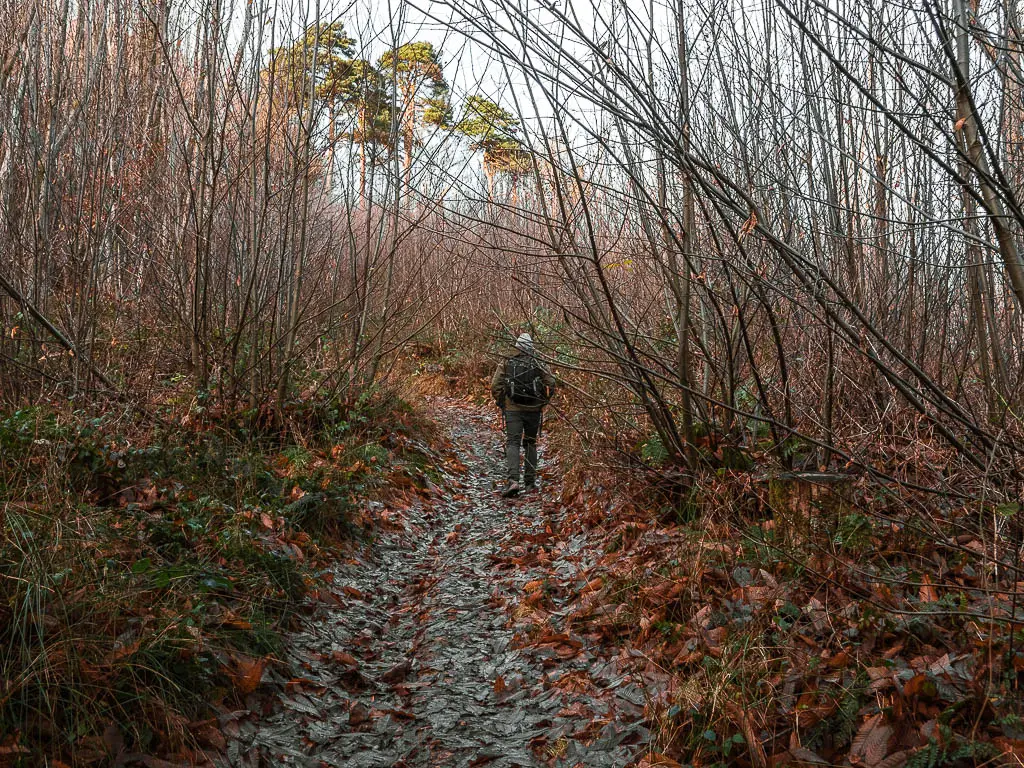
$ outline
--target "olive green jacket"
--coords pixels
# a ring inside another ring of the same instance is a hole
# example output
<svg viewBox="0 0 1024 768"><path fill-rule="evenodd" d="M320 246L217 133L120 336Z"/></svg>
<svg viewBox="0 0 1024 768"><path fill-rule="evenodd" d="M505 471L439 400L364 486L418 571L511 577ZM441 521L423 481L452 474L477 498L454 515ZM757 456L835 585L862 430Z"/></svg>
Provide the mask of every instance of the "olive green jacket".
<svg viewBox="0 0 1024 768"><path fill-rule="evenodd" d="M505 411L541 411L544 406L526 406L515 403L506 398L506 386L507 380L506 376L508 359L503 359L497 366L491 379L491 393L497 405ZM548 391L549 399L554 395L556 380L552 374L537 360L537 364L540 369L543 382ZM516 357L527 357L526 353L521 353Z"/></svg>

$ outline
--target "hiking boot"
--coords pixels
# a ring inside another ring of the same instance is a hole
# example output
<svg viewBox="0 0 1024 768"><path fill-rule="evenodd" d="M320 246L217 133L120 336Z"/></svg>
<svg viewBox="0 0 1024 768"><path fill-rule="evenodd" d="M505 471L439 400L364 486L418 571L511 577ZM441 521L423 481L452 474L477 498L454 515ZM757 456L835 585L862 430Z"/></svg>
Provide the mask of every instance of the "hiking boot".
<svg viewBox="0 0 1024 768"><path fill-rule="evenodd" d="M523 491L525 493L530 493L534 492L538 490L538 486L535 480L526 480L524 484Z"/></svg>
<svg viewBox="0 0 1024 768"><path fill-rule="evenodd" d="M520 484L516 481L508 481L501 493L502 497L509 498L518 496L522 490Z"/></svg>

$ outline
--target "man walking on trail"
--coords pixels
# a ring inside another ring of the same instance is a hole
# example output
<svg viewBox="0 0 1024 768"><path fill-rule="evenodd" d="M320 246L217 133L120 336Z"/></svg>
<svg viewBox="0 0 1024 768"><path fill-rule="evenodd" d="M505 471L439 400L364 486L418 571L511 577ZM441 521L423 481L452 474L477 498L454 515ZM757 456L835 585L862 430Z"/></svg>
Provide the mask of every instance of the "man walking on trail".
<svg viewBox="0 0 1024 768"><path fill-rule="evenodd" d="M524 490L530 491L536 488L537 456L537 442L541 429L543 409L554 393L555 379L541 364L535 353L532 337L527 333L521 333L514 344L518 354L499 363L492 377L491 392L497 404L504 412L506 427L506 461L507 483L501 492L504 497L514 497ZM524 485L520 486L520 446L525 452Z"/></svg>

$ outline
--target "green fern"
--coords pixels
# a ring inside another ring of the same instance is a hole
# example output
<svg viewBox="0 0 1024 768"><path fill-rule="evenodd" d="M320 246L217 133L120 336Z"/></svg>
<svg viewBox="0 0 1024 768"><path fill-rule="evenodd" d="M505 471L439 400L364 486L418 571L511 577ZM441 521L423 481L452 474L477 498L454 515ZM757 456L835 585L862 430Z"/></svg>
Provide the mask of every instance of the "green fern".
<svg viewBox="0 0 1024 768"><path fill-rule="evenodd" d="M868 680L862 672L844 691L837 710L832 716L821 721L814 726L806 741L806 745L812 749L819 749L824 746L827 739L831 739L832 746L837 748L850 743L858 728L860 710L863 704L865 691Z"/></svg>
<svg viewBox="0 0 1024 768"><path fill-rule="evenodd" d="M951 768L962 764L961 761L968 761L972 764L989 761L999 755L999 750L989 743L977 742L962 742L958 744L942 745L931 739L928 745L914 753L906 763L904 768Z"/></svg>
<svg viewBox="0 0 1024 768"><path fill-rule="evenodd" d="M942 764L947 750L932 740L927 746L916 752L908 759L905 768L935 768Z"/></svg>

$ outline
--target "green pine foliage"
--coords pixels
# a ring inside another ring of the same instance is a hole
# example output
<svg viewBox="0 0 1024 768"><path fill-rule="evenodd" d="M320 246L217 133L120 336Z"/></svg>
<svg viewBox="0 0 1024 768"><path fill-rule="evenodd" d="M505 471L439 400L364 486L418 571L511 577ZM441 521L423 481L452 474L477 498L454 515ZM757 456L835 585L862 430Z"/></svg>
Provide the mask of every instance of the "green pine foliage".
<svg viewBox="0 0 1024 768"><path fill-rule="evenodd" d="M407 140L415 141L414 130L421 124L445 127L450 121L451 108L449 86L445 78L441 61L441 53L430 42L416 41L401 45L398 49L385 52L378 61L378 69L383 77L393 80L401 98Z"/></svg>
<svg viewBox="0 0 1024 768"><path fill-rule="evenodd" d="M315 24L310 26L294 44L272 50L268 74L287 94L288 102L298 110L313 106L307 102L312 93L314 99L329 102L339 98L339 73L350 68L356 40L348 35L342 22L335 22L327 25Z"/></svg>
<svg viewBox="0 0 1024 768"><path fill-rule="evenodd" d="M455 126L456 130L466 136L470 141L470 147L483 152L485 163L494 168L509 172L525 172L529 167L529 155L522 145L518 135L522 125L514 115L493 101L478 94L469 97L466 102L464 115Z"/></svg>

